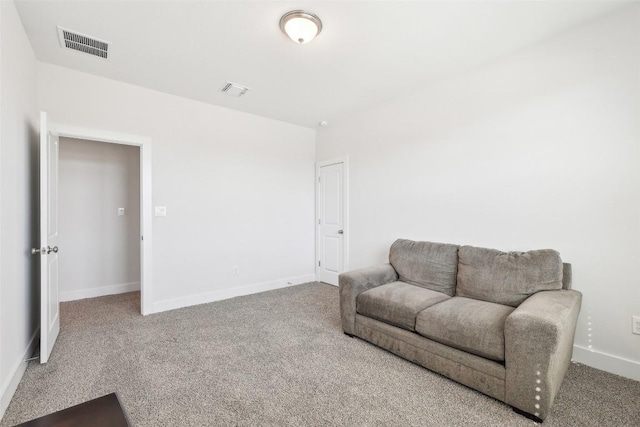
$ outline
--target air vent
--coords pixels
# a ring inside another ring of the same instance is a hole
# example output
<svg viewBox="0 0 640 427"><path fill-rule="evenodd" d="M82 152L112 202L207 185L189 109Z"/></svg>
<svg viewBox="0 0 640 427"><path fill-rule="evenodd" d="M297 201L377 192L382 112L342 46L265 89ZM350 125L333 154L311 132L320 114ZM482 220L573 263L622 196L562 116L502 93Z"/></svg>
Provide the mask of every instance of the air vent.
<svg viewBox="0 0 640 427"><path fill-rule="evenodd" d="M58 26L58 34L60 43L62 47L75 50L106 59L108 58L108 54L109 42L90 36Z"/></svg>
<svg viewBox="0 0 640 427"><path fill-rule="evenodd" d="M225 93L232 96L239 97L245 94L250 88L234 83L230 82L227 81L225 85L220 89L220 92Z"/></svg>

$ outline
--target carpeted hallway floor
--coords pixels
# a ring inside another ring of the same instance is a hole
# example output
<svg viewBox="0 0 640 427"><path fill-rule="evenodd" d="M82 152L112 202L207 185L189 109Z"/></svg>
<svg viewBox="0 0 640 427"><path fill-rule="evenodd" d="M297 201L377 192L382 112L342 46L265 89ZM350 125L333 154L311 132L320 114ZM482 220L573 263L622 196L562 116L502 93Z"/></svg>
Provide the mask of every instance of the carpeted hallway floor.
<svg viewBox="0 0 640 427"><path fill-rule="evenodd" d="M340 326L337 288L317 283L303 285L142 317L139 313L139 293L133 293L62 303L62 330L49 363L44 366L31 362L0 426L10 426L117 390L134 426L306 426L329 425L360 426L529 426L535 423L516 414L506 405L397 357L361 340L344 336ZM572 364L546 426L640 426L640 383L583 366Z"/></svg>

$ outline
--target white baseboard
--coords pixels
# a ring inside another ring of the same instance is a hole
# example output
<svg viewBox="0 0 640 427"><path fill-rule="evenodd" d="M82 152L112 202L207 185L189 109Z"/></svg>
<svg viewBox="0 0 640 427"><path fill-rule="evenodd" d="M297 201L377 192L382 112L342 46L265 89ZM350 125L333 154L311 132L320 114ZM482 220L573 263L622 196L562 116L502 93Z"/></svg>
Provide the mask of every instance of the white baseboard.
<svg viewBox="0 0 640 427"><path fill-rule="evenodd" d="M30 358L34 351L38 343L39 333L39 329L38 327L31 337L28 345L21 357L15 362L9 374L7 382L2 385L0 397L0 419L2 419L20 382L27 367L28 363L26 359Z"/></svg>
<svg viewBox="0 0 640 427"><path fill-rule="evenodd" d="M640 381L640 362L630 360L598 351L582 347L574 344L573 361L634 380Z"/></svg>
<svg viewBox="0 0 640 427"><path fill-rule="evenodd" d="M257 283L234 288L225 289L206 293L155 302L153 305L153 313L157 313L165 311L232 298L234 297L252 294L296 285L317 280L315 274L304 275L286 278L268 282Z"/></svg>
<svg viewBox="0 0 640 427"><path fill-rule="evenodd" d="M115 285L71 291L59 292L59 299L61 302L78 300L83 299L123 293L136 291L140 291L140 283L139 282Z"/></svg>

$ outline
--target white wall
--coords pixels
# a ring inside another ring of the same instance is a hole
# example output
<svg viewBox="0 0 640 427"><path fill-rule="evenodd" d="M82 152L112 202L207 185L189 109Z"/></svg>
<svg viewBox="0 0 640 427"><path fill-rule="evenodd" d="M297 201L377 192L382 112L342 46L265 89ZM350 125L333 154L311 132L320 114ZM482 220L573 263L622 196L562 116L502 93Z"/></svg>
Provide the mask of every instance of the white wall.
<svg viewBox="0 0 640 427"><path fill-rule="evenodd" d="M38 257L30 255L30 248L38 246L37 191L38 148L36 78L36 59L12 1L0 1L0 244L0 418L4 413L26 367L25 358L30 357L39 319Z"/></svg>
<svg viewBox="0 0 640 427"><path fill-rule="evenodd" d="M314 279L314 182L315 134L314 130L198 102L46 64L40 63L38 94L40 108L49 113L52 121L68 125L152 137L153 157L153 202L155 206L167 206L167 216L153 218L153 292L154 310L163 310ZM240 275L233 275L233 266L238 266Z"/></svg>
<svg viewBox="0 0 640 427"><path fill-rule="evenodd" d="M60 265L59 280L60 300L65 301L131 291L140 290L140 147L66 138L61 138L59 148L59 229ZM125 216L118 216L118 208L125 208Z"/></svg>
<svg viewBox="0 0 640 427"><path fill-rule="evenodd" d="M449 242L512 250L525 250L550 247L559 250L564 260L573 264L574 288L584 293L574 356L579 361L640 380L640 336L631 334L631 314L640 315L640 57L640 7L636 5L613 15L590 23L482 67L460 74L409 96L401 97L318 131L317 152L318 161L348 154L351 168L350 179L351 269L387 261L388 247L397 238Z"/></svg>

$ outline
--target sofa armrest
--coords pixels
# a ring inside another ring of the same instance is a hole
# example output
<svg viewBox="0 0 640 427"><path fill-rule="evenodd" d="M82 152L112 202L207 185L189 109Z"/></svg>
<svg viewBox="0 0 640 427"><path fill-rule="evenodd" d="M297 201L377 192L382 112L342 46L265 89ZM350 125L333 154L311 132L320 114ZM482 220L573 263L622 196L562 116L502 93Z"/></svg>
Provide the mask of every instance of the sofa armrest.
<svg viewBox="0 0 640 427"><path fill-rule="evenodd" d="M344 332L351 335L355 335L356 298L359 294L365 291L378 286L396 281L399 277L390 263L378 266L370 267L339 274L339 281L340 305L342 323Z"/></svg>
<svg viewBox="0 0 640 427"><path fill-rule="evenodd" d="M508 316L505 323L505 366L506 370L505 389L505 403L543 420L548 414L571 360L577 319L581 304L582 293L571 290L540 291L529 297Z"/></svg>

